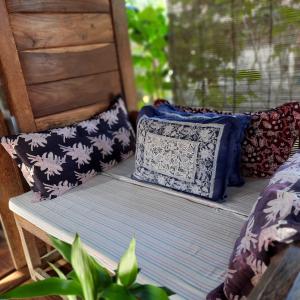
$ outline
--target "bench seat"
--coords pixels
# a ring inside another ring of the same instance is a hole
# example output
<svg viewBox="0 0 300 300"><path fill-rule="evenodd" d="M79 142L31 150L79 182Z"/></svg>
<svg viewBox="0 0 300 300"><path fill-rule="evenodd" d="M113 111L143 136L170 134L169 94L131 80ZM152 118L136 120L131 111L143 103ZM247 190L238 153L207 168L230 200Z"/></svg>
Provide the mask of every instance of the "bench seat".
<svg viewBox="0 0 300 300"><path fill-rule="evenodd" d="M29 221L47 233L67 242L72 242L75 233L79 233L87 251L109 270L115 270L119 259L124 252L133 236L137 238L137 254L141 272L138 280L143 283L147 282L166 286L176 292L174 299L205 299L207 293L223 281L230 256L236 239L247 215L266 181L262 180L251 181L241 188L231 188L226 204L218 204L172 191L152 186L132 182L128 175L134 164L132 159L121 164L106 174L98 175L85 184L53 200L36 203L32 202L33 196L32 191L10 200L10 209L16 214Z"/></svg>

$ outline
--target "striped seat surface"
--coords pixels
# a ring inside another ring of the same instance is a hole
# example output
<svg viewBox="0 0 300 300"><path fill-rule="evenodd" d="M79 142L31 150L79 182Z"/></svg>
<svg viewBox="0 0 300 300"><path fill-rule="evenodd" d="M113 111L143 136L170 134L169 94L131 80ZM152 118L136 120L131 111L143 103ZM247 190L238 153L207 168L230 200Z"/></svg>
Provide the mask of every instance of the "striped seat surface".
<svg viewBox="0 0 300 300"><path fill-rule="evenodd" d="M223 281L231 252L235 241L244 222L246 205L242 205L241 214L237 213L238 203L242 203L243 199L239 199L235 205L221 204L214 207L202 203L198 203L184 199L183 195L175 195L155 188L126 182L125 177L116 178L130 165L130 160L120 165L108 174L99 175L83 185L54 200L36 203L32 202L33 194L29 192L10 200L10 209L14 212L37 226L49 234L68 242L72 242L75 233L79 233L88 252L107 268L115 271L119 259L129 244L132 237L137 237L137 254L141 270L139 281L166 286L176 292L174 299L205 299L207 293ZM253 184L252 197L247 192L244 201L252 201L250 207L257 197L259 192L258 185ZM228 203L234 203L235 195L233 190L228 198ZM235 189L237 194L243 196L242 189Z"/></svg>

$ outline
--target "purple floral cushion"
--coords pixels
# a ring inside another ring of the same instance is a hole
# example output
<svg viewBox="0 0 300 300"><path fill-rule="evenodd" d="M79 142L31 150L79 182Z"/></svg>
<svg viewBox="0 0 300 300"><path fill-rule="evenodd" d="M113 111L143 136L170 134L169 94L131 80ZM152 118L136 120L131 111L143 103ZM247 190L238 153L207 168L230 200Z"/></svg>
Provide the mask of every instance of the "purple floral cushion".
<svg viewBox="0 0 300 300"><path fill-rule="evenodd" d="M49 130L44 132L23 134L2 138L1 143L20 168L27 182L35 194L38 201L56 198L72 188L85 182L99 172L104 171L112 167L121 161L133 155L135 147L135 135L132 127L129 121L127 112L123 99L117 98L108 110L88 120L80 122L71 126Z"/></svg>
<svg viewBox="0 0 300 300"><path fill-rule="evenodd" d="M210 300L225 299L235 299L233 300L245 299L260 279L270 262L272 256L279 252L283 245L292 243L300 240L300 151L288 160L285 164L280 167L271 179L269 184L261 194L253 208L247 221L241 231L240 236L237 240L230 260L229 267L224 283L213 291L206 298Z"/></svg>

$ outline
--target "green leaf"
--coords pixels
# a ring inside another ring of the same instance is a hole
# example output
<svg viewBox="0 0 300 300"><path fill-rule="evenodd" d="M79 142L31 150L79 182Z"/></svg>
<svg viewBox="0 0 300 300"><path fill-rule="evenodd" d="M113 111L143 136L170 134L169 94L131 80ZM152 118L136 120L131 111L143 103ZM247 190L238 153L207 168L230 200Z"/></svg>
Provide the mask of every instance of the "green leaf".
<svg viewBox="0 0 300 300"><path fill-rule="evenodd" d="M84 298L86 300L94 300L96 295L96 289L89 260L89 256L86 252L82 247L80 239L78 235L76 235L75 239L72 246L71 258L71 262L74 270L79 280L82 287Z"/></svg>
<svg viewBox="0 0 300 300"><path fill-rule="evenodd" d="M56 272L60 279L64 279L66 280L67 278L63 272L53 264L49 262L48 264L50 265L52 269ZM67 296L66 296L68 300L77 300L77 298L78 297L69 295Z"/></svg>
<svg viewBox="0 0 300 300"><path fill-rule="evenodd" d="M53 264L49 262L48 263L50 267L51 265L51 267L57 274L60 279L67 279L67 278L63 272Z"/></svg>
<svg viewBox="0 0 300 300"><path fill-rule="evenodd" d="M131 293L135 295L137 298L145 300L165 300L169 299L168 297L168 293L163 289L165 288L161 288L150 285L143 285L131 290Z"/></svg>
<svg viewBox="0 0 300 300"><path fill-rule="evenodd" d="M80 286L75 282L71 280L66 280L58 278L49 278L44 280L31 283L31 284L20 286L9 292L0 296L0 299L23 298L27 298L47 296L68 296L66 295L82 296Z"/></svg>
<svg viewBox="0 0 300 300"><path fill-rule="evenodd" d="M138 272L138 266L137 259L135 254L136 242L133 238L129 246L129 247L120 260L117 273L117 283L125 286L128 287L133 284L136 279Z"/></svg>
<svg viewBox="0 0 300 300"><path fill-rule="evenodd" d="M51 242L52 242L54 246L59 252L67 262L71 262L71 252L72 247L71 245L56 238L52 236L50 236Z"/></svg>
<svg viewBox="0 0 300 300"><path fill-rule="evenodd" d="M126 287L115 284L113 284L106 288L100 295L100 299L111 300L136 300L136 298L132 295L130 293L126 288Z"/></svg>
<svg viewBox="0 0 300 300"><path fill-rule="evenodd" d="M176 293L169 289L170 288L164 287L159 287L164 290L168 296L171 296L176 294Z"/></svg>
<svg viewBox="0 0 300 300"><path fill-rule="evenodd" d="M71 261L73 268L79 281L81 285L84 297L85 300L94 300L100 290L106 287L111 283L111 279L107 270L100 266L83 248L80 239L78 235L76 235L74 242L72 246Z"/></svg>

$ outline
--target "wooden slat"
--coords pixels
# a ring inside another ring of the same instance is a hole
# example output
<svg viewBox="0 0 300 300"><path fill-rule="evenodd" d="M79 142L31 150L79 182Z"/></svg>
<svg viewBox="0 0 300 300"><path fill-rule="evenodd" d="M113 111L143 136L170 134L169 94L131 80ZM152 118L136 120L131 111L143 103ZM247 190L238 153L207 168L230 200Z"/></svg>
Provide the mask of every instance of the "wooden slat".
<svg viewBox="0 0 300 300"><path fill-rule="evenodd" d="M7 0L7 5L9 12L109 12L109 0L48 0Z"/></svg>
<svg viewBox="0 0 300 300"><path fill-rule="evenodd" d="M133 67L130 48L130 43L128 33L128 26L126 16L125 1L121 0L111 0L112 10L111 8L114 27L114 31L117 48L118 55L123 88L124 94L126 101L127 107L130 112L137 110L137 95L134 80L134 76Z"/></svg>
<svg viewBox="0 0 300 300"><path fill-rule="evenodd" d="M249 300L277 300L286 299L287 295L293 284L293 283L300 271L300 249L298 243L298 247L291 245L281 256L280 254L280 259L273 260L259 282L247 298Z"/></svg>
<svg viewBox="0 0 300 300"><path fill-rule="evenodd" d="M15 272L14 272L0 280L0 292L1 294L10 290L18 286L23 283L30 278L29 273L27 267L25 267Z"/></svg>
<svg viewBox="0 0 300 300"><path fill-rule="evenodd" d="M25 79L27 84L40 83L77 77L111 71L117 70L118 66L116 50L114 44L98 44L94 45L89 45L68 47L36 50L29 50L20 52L20 59Z"/></svg>
<svg viewBox="0 0 300 300"><path fill-rule="evenodd" d="M84 13L80 14L37 14L25 13L23 14L17 13L15 14L10 14L10 22L15 39L16 45L19 50L60 47L102 43L109 43L113 42L113 31L111 18L109 14L99 14L92 13L88 14Z"/></svg>
<svg viewBox="0 0 300 300"><path fill-rule="evenodd" d="M299 300L300 298L300 273L299 273L293 284L292 288L289 293L286 299L287 300Z"/></svg>
<svg viewBox="0 0 300 300"><path fill-rule="evenodd" d="M18 225L18 227L27 232L26 234L30 233L31 235L36 237L48 245L52 245L50 240L49 235L36 226L20 216L15 214L15 218ZM42 263L42 259L39 255L38 251L35 250L33 251L36 251L36 256L40 257L38 259L38 261L41 265Z"/></svg>
<svg viewBox="0 0 300 300"><path fill-rule="evenodd" d="M91 105L57 114L40 118L37 118L36 121L37 129L41 131L46 129L59 127L69 125L89 118L96 114L101 112L108 108L109 105L106 103L96 103L98 104Z"/></svg>
<svg viewBox="0 0 300 300"><path fill-rule="evenodd" d="M8 204L11 197L17 196L23 193L24 191L17 167L2 146L0 146L0 164L1 168L0 175L0 220L3 226L3 227L13 262L16 269L20 269L26 265L25 258L22 248L20 239L14 218L13 213L9 209ZM0 111L0 137L9 134L2 115Z"/></svg>
<svg viewBox="0 0 300 300"><path fill-rule="evenodd" d="M4 277L13 272L14 270L13 262L11 256L6 240L3 230L0 224L0 280Z"/></svg>
<svg viewBox="0 0 300 300"><path fill-rule="evenodd" d="M1 70L4 75L3 81L7 92L9 108L16 118L20 129L24 132L34 131L36 129L34 121L23 75L17 51L14 39L10 28L7 10L6 7L5 0L0 0L0 60Z"/></svg>
<svg viewBox="0 0 300 300"><path fill-rule="evenodd" d="M41 260L39 252L39 249L37 245L35 236L33 235L28 231L23 228L18 221L17 215L16 217L16 221L20 236L21 237L22 245L24 251L27 264L32 279L35 279L33 270L41 266Z"/></svg>
<svg viewBox="0 0 300 300"><path fill-rule="evenodd" d="M114 72L104 73L83 77L47 83L29 86L28 90L34 115L36 118L66 111L87 105L94 104L101 101L108 103L112 96L121 93L121 85L119 76L119 72Z"/></svg>

